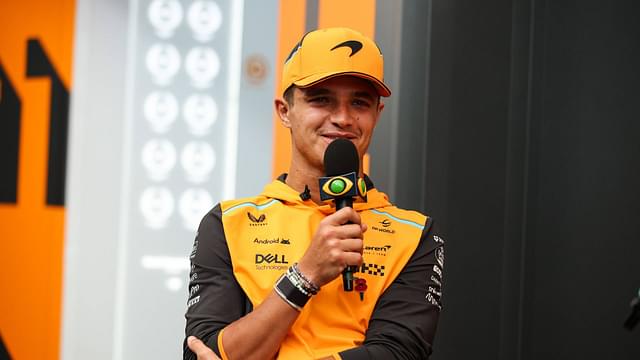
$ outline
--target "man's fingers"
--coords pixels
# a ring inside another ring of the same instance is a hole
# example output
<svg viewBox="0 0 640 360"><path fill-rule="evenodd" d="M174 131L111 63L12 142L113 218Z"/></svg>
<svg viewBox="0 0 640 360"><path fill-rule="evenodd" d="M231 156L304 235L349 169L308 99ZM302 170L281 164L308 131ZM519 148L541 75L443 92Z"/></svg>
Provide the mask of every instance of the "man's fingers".
<svg viewBox="0 0 640 360"><path fill-rule="evenodd" d="M211 351L210 350L201 340L193 336L189 336L187 340L187 344L191 351L193 351L196 355L200 355L207 352L207 350Z"/></svg>
<svg viewBox="0 0 640 360"><path fill-rule="evenodd" d="M360 224L361 220L360 216L353 208L349 207L345 207L334 213L330 215L324 219L333 225L341 225L349 223Z"/></svg>
<svg viewBox="0 0 640 360"><path fill-rule="evenodd" d="M356 252L345 252L343 256L344 256L345 261L348 266L358 266L362 265L362 263L363 259L361 254Z"/></svg>
<svg viewBox="0 0 640 360"><path fill-rule="evenodd" d="M335 228L334 233L336 237L342 239L359 238L363 237L362 229L361 225L357 224L346 224Z"/></svg>
<svg viewBox="0 0 640 360"><path fill-rule="evenodd" d="M198 360L220 360L220 358L208 347L199 339L193 336L189 336L187 339L187 344L189 348L192 352L196 354Z"/></svg>
<svg viewBox="0 0 640 360"><path fill-rule="evenodd" d="M344 239L340 241L340 247L343 251L347 252L351 252L362 253L363 249L363 240L359 238L350 238L348 239Z"/></svg>

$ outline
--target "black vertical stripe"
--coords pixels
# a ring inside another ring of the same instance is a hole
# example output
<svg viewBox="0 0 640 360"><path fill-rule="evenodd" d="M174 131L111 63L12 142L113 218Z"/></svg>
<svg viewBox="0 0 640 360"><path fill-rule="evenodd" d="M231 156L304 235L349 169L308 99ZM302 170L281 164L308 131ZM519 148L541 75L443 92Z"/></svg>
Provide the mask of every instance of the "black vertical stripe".
<svg viewBox="0 0 640 360"><path fill-rule="evenodd" d="M10 360L12 359L4 342L0 333L0 360Z"/></svg>
<svg viewBox="0 0 640 360"><path fill-rule="evenodd" d="M66 167L66 162L68 127L69 99L69 92L62 82L54 67L49 60L43 47L38 39L29 39L27 50L27 77L49 77L51 81L51 101L49 117L50 128L49 131L49 143L47 189L46 201L47 205L64 205L65 195Z"/></svg>
<svg viewBox="0 0 640 360"><path fill-rule="evenodd" d="M21 102L1 63L0 64L0 174L2 174L0 180L0 203L17 203L18 166L19 158L20 120L21 106Z"/></svg>

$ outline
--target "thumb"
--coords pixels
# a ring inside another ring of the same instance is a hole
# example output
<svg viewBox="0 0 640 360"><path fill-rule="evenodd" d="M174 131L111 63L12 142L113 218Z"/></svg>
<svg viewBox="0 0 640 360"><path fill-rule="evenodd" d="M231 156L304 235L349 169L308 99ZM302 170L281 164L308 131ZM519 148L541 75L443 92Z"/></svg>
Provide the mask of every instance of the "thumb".
<svg viewBox="0 0 640 360"><path fill-rule="evenodd" d="M208 347L199 339L194 336L189 336L187 339L187 344L190 350L197 355L198 359L218 359L214 352Z"/></svg>

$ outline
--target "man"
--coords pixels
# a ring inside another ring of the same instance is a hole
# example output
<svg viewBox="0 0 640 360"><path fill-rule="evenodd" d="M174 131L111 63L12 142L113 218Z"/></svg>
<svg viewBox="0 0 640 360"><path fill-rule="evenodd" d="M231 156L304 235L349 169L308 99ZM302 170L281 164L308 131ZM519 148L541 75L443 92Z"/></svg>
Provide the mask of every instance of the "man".
<svg viewBox="0 0 640 360"><path fill-rule="evenodd" d="M441 238L434 234L432 220L420 213L395 208L360 169L359 174L366 184L366 197L358 198L351 207L335 211L333 204L321 202L318 178L324 176L323 156L329 143L339 138L349 139L355 146L361 161L368 148L375 126L384 107L379 97L389 97L390 91L383 81L383 59L379 49L372 40L351 29L331 28L307 33L295 47L285 62L282 80L282 98L275 99L275 108L283 124L291 133L292 157L289 171L267 186L258 197L223 202L206 215L200 226L191 257L192 265L184 353L186 359L212 359L218 356L224 359L423 359L429 356L439 314L444 255ZM343 291L341 273L348 266L357 266L355 291Z"/></svg>

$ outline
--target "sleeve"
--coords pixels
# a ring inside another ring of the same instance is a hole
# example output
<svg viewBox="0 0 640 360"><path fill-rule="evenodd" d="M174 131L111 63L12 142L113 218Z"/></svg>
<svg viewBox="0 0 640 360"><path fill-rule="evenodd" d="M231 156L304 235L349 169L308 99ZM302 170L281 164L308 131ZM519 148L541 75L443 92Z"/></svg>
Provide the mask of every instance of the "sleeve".
<svg viewBox="0 0 640 360"><path fill-rule="evenodd" d="M432 351L432 345L441 308L442 276L444 261L444 244L433 225L431 218L428 218L422 233L419 245L403 270L379 299L372 314L363 345L340 353L341 360L397 359L427 359Z"/></svg>
<svg viewBox="0 0 640 360"><path fill-rule="evenodd" d="M199 338L220 357L220 352L218 348L218 335L224 327L243 316L247 313L248 300L233 274L230 255L227 245L222 222L221 208L218 203L201 221L190 258L191 264L188 301L187 301L185 337L183 344L183 359L196 360L195 354L187 347L186 338L192 335Z"/></svg>

